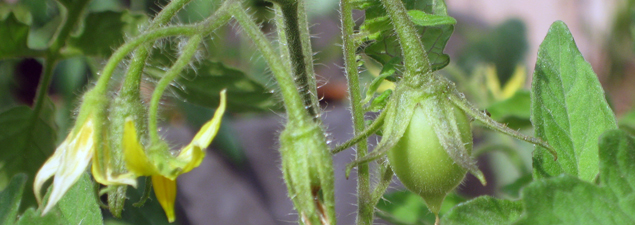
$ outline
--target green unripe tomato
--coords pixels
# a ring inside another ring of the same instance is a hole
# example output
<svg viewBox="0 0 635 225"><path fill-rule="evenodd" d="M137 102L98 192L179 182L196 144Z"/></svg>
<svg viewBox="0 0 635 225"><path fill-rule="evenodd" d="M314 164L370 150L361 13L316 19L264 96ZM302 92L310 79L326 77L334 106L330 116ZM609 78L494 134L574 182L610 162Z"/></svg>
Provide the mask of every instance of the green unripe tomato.
<svg viewBox="0 0 635 225"><path fill-rule="evenodd" d="M434 127L433 123L438 123L438 118L434 113L434 107L439 107L435 100L429 98L422 101L416 106L411 120L403 136L393 148L388 151L388 159L393 170L404 186L413 192L422 196L429 208L433 213L438 214L442 203L446 195L462 182L467 170L455 162L448 154L446 150L440 142ZM452 104L456 121L461 138L469 154L471 153L472 145L472 139L470 123L463 111Z"/></svg>

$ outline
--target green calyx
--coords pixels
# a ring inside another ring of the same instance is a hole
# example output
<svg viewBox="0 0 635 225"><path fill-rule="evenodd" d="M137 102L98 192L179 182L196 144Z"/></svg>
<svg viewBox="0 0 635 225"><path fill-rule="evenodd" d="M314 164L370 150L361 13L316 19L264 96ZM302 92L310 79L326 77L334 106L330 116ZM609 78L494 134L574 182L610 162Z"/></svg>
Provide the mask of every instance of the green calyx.
<svg viewBox="0 0 635 225"><path fill-rule="evenodd" d="M280 136L280 150L282 161L282 168L283 174L290 198L292 199L295 207L299 214L299 220L306 224L335 224L334 197L334 180L331 154L326 143L322 130L318 124L312 120L307 119L303 122L293 122L289 121Z"/></svg>

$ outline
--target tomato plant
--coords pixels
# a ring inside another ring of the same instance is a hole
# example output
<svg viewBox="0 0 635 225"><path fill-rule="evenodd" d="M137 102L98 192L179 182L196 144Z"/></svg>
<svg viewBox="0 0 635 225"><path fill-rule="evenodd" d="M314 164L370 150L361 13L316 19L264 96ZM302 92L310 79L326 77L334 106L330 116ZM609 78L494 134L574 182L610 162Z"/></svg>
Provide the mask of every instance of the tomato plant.
<svg viewBox="0 0 635 225"><path fill-rule="evenodd" d="M356 182L355 215L356 224L374 224L376 217L398 224L635 224L633 195L635 175L629 174L635 167L632 112L618 122L593 69L580 52L567 26L561 21L554 22L540 45L530 90L522 90L526 76L520 55L506 40L523 37L522 22L512 20L487 35L453 65L445 49L459 21L450 15L444 0L339 0L341 48L327 49L343 61L354 133L351 139L332 147L326 121L318 75L308 13L319 10L303 0L222 0L216 1L172 0L156 10L145 1L101 1L79 0L33 1L25 0L0 2L0 190L0 224L158 224L178 222L180 217L177 179L205 164L213 139L231 151L222 154L234 162L246 161L245 153L237 150L226 121L237 114L273 111L285 117L277 135L279 183L285 182L287 199L298 224L336 224L343 214L336 209L338 182ZM502 151L520 174L517 180L503 188L506 194L469 198L454 191L469 173L485 186L492 178L478 165L476 157ZM174 145L161 130L165 117L177 124L183 116L200 128L181 148ZM614 42L632 46L632 12L626 10L616 23ZM36 86L30 96L10 97L8 81L13 76ZM344 166L338 165L334 157L355 145L355 157ZM395 175L410 192L386 193ZM338 173L349 174L355 170L355 179L344 181ZM485 58L497 64L474 63L476 58ZM377 133L379 141L372 149L369 140ZM364 11L364 19L354 17L354 11ZM504 134L484 133L478 126ZM248 175L249 165L237 167ZM523 159L531 157L531 170ZM185 115L172 112L182 107ZM263 60L247 60L255 55Z"/></svg>

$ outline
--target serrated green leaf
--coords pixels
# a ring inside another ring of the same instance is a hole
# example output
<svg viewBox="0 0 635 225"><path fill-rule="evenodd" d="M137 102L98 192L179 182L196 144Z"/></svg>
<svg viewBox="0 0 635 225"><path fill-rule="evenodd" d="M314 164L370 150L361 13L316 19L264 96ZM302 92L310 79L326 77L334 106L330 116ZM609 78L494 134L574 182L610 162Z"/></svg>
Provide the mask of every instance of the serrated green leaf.
<svg viewBox="0 0 635 225"><path fill-rule="evenodd" d="M55 208L42 217L41 213L41 209L30 208L21 216L17 222L18 225L28 225L55 224L64 225L71 224L94 225L99 225L103 224L101 210L97 202L95 191L93 184L88 173L84 173L80 178L58 203Z"/></svg>
<svg viewBox="0 0 635 225"><path fill-rule="evenodd" d="M615 117L604 97L604 92L598 80L589 63L585 61L576 46L572 36L564 22L558 21L553 24L543 42L540 46L532 84L532 119L535 129L535 136L547 141L558 152L558 160L554 161L552 156L544 149L540 147L535 151L533 160L534 174L537 178L555 176L564 173L579 177L583 180L590 181L594 179L599 171L599 161L597 147L599 136L605 131L616 127Z"/></svg>
<svg viewBox="0 0 635 225"><path fill-rule="evenodd" d="M21 200L23 193L24 187L26 183L28 177L24 174L16 174L11 180L8 185L0 194L0 224L11 225L15 222L17 214L19 210Z"/></svg>
<svg viewBox="0 0 635 225"><path fill-rule="evenodd" d="M54 126L54 110L52 104L49 102L43 106L44 108L39 119L34 117L31 108L24 106L15 107L1 113L0 114L0 146L2 146L0 153L0 176L11 177L19 173L26 173L30 178L35 176L35 174L55 148L55 144L57 136ZM28 179L21 206L24 209L29 206L35 206L35 197L32 190L33 183L33 179ZM1 187L7 184L0 184Z"/></svg>
<svg viewBox="0 0 635 225"><path fill-rule="evenodd" d="M601 184L605 189L609 189L618 198L617 203L625 213L631 215L631 219L635 220L635 174L633 174L635 171L635 139L626 132L621 130L612 130L604 133L600 139L599 145L600 169L600 178Z"/></svg>
<svg viewBox="0 0 635 225"><path fill-rule="evenodd" d="M531 126L530 117L531 105L531 101L530 92L526 90L522 90L517 92L511 97L507 99L500 101L494 103L487 108L487 112L490 112L491 118L504 124L505 124L512 129L516 129L525 128Z"/></svg>
<svg viewBox="0 0 635 225"><path fill-rule="evenodd" d="M29 35L30 25L25 23L18 20L17 16L14 12L10 12L4 16L6 17L0 17L0 40L3 40L0 44L0 59L10 58L14 57L33 56L37 55L39 53L37 51L30 49L27 45Z"/></svg>
<svg viewBox="0 0 635 225"><path fill-rule="evenodd" d="M546 179L538 180L529 185L524 189L522 194L525 204L525 212L522 219L517 224L525 224L529 225L540 224L548 224L552 225L561 224L591 225L602 224L635 224L635 221L631 215L635 215L635 212L626 212L621 209L619 203L619 199L608 190L602 188L569 175L564 174L558 177Z"/></svg>
<svg viewBox="0 0 635 225"><path fill-rule="evenodd" d="M529 185L522 193L526 203L526 214L519 224L635 224L635 174L631 173L635 170L635 140L624 131L618 130L611 130L604 133L601 137L599 143L600 171L600 186L589 183L568 175L563 175L559 177L537 181Z"/></svg>
<svg viewBox="0 0 635 225"><path fill-rule="evenodd" d="M219 94L222 89L227 89L227 106L228 110L233 112L260 111L276 107L273 97L273 93L259 83L249 77L241 71L226 66L222 63L207 60L199 64L196 70L189 70L177 80L177 84L171 88L178 96L191 103L206 107L213 108L217 108L221 97Z"/></svg>
<svg viewBox="0 0 635 225"><path fill-rule="evenodd" d="M68 47L72 49L76 49L80 51L85 55L108 57L118 47L124 43L126 37L133 36L137 34L140 26L147 21L146 15L132 13L126 10L122 12L116 12L110 11L91 13L86 17L81 34L77 36L72 36L68 41Z"/></svg>
<svg viewBox="0 0 635 225"><path fill-rule="evenodd" d="M466 224L475 225L480 224L487 225L510 224L518 219L522 213L523 207L521 201L514 201L498 199L488 196L483 196L460 204L455 207L446 214L441 221L441 224L447 225L458 224Z"/></svg>
<svg viewBox="0 0 635 225"><path fill-rule="evenodd" d="M435 26L417 26L423 44L431 64L433 71L441 69L449 64L449 56L443 53L446 44L454 30L454 26L450 23L453 18L448 16L446 6L444 0L403 0L405 6L411 16L415 16L416 24L438 24ZM372 58L383 64L387 62L393 57L401 55L401 49L388 16L383 7L378 0L374 0L363 3L366 8L366 15L364 23L360 28L360 33L367 34L368 39L374 41L369 45L365 47L364 52ZM435 21L427 21L427 19L432 19Z"/></svg>

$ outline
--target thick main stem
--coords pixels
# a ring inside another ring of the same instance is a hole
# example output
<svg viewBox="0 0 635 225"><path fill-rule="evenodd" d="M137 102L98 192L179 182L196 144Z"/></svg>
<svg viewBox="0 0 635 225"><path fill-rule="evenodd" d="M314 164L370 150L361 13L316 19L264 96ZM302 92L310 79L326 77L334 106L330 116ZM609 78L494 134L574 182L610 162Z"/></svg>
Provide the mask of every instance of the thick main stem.
<svg viewBox="0 0 635 225"><path fill-rule="evenodd" d="M342 25L342 35L346 74L348 79L349 94L351 105L351 112L353 117L354 129L354 135L356 136L365 129L364 116L357 64L356 59L356 48L354 38L354 22L352 14L353 6L350 0L342 0L340 3L340 9ZM358 197L357 203L358 207L357 224L372 224L374 219L374 205L370 204L372 200L370 186L370 176L368 164L360 164L358 168L357 197ZM360 159L367 155L368 150L367 139L365 137L357 144L356 159Z"/></svg>

